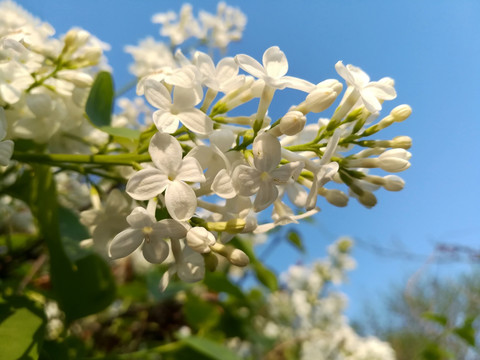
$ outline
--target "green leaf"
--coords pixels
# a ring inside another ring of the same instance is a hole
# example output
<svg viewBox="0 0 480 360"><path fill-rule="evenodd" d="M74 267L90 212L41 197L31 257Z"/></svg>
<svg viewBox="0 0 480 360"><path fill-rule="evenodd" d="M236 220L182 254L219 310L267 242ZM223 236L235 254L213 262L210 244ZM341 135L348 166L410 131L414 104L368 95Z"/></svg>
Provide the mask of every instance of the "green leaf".
<svg viewBox="0 0 480 360"><path fill-rule="evenodd" d="M300 252L305 253L305 248L303 244L303 242L298 232L292 230L288 233L287 237L288 241L296 248L300 251Z"/></svg>
<svg viewBox="0 0 480 360"><path fill-rule="evenodd" d="M90 91L86 105L86 113L93 124L97 127L110 126L111 120L111 115L113 110L114 94L114 88L112 76L109 72L101 71L97 75Z"/></svg>
<svg viewBox="0 0 480 360"><path fill-rule="evenodd" d="M70 209L62 207L59 207L58 210L59 228L62 238L67 238L77 242L87 239L91 237L88 231L83 224L80 223L78 215Z"/></svg>
<svg viewBox="0 0 480 360"><path fill-rule="evenodd" d="M217 272L206 272L204 280L205 285L211 290L220 293L224 292L229 294L237 298L244 298L245 296L238 286L234 285L230 280L225 273Z"/></svg>
<svg viewBox="0 0 480 360"><path fill-rule="evenodd" d="M452 358L452 354L451 354L447 351L435 343L429 343L421 353L422 359L427 360L445 360L450 359Z"/></svg>
<svg viewBox="0 0 480 360"><path fill-rule="evenodd" d="M220 316L219 307L213 303L208 302L199 298L199 297L193 295L189 295L183 307L183 311L186 319L188 323L193 329L205 331L212 328L219 322Z"/></svg>
<svg viewBox="0 0 480 360"><path fill-rule="evenodd" d="M194 336L182 339L182 342L186 344L193 349L214 360L240 360L241 358L239 357L228 348L220 344L213 341L207 339Z"/></svg>
<svg viewBox="0 0 480 360"><path fill-rule="evenodd" d="M0 330L1 360L37 359L39 355L39 351L44 337L44 332L46 320L42 310L36 307L35 304L26 298L16 296L4 299L0 304Z"/></svg>
<svg viewBox="0 0 480 360"><path fill-rule="evenodd" d="M444 327L446 326L448 322L448 318L445 316L441 314L439 314L428 312L426 312L422 314L422 316L424 319L432 321L437 323L443 326Z"/></svg>
<svg viewBox="0 0 480 360"><path fill-rule="evenodd" d="M140 131L134 129L126 128L120 128L108 126L101 126L99 129L109 134L110 135L117 137L126 138L132 140L138 140L140 137Z"/></svg>
<svg viewBox="0 0 480 360"><path fill-rule="evenodd" d="M473 347L475 347L476 342L475 335L475 328L473 327L473 323L475 319L475 317L468 317L464 322L463 326L453 329L453 333L454 333L461 338L468 344Z"/></svg>
<svg viewBox="0 0 480 360"><path fill-rule="evenodd" d="M257 261L257 262L253 263L252 266L254 272L258 280L272 292L277 290L278 288L278 282L277 277L272 271L267 268L261 263Z"/></svg>
<svg viewBox="0 0 480 360"><path fill-rule="evenodd" d="M114 300L115 292L115 283L109 267L105 261L93 252L87 255L83 254L81 258L73 259L69 258L65 249L60 230L58 209L56 201L57 197L54 179L49 167L43 166L35 166L34 210L40 226L41 233L45 239L50 256L50 271L53 293L61 308L65 312L67 323L79 318L104 310ZM79 235L71 235L77 237Z"/></svg>

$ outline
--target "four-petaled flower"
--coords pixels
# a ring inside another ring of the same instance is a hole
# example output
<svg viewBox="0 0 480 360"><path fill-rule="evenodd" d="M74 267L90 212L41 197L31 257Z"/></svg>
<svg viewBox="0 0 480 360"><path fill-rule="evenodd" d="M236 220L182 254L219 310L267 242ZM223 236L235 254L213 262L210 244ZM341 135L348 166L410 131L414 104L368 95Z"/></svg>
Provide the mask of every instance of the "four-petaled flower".
<svg viewBox="0 0 480 360"><path fill-rule="evenodd" d="M156 168L149 168L141 170L131 177L127 184L126 191L133 198L137 200L148 200L152 199L165 191L165 205L171 217L176 220L181 221L189 220L193 215L196 209L197 199L194 190L185 182L204 182L205 178L199 163L194 157L186 157L182 159L182 149L179 143L173 136L162 133L157 133L152 138L149 147L149 152Z"/></svg>
<svg viewBox="0 0 480 360"><path fill-rule="evenodd" d="M127 256L137 249L143 242L142 251L143 255L148 262L158 264L163 262L169 256L169 246L166 239L179 239L185 237L187 232L186 228L178 222L172 219L164 219L157 222L153 214L149 214L147 210L141 207L136 207L127 218L130 227L116 235L109 245L109 255L113 260Z"/></svg>

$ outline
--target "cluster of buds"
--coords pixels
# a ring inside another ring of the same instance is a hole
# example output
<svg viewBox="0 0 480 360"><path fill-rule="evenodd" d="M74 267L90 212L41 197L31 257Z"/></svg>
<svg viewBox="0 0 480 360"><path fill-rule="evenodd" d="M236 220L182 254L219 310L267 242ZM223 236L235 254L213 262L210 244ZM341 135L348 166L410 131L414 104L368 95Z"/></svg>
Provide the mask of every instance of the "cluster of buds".
<svg viewBox="0 0 480 360"><path fill-rule="evenodd" d="M346 206L350 195L367 207L375 206L377 200L373 192L381 186L390 191L402 190L404 181L396 175L379 176L367 174L367 168L379 168L384 171L397 173L408 168L410 138L402 136L389 141L365 139L390 125L405 120L412 112L408 105L399 105L386 117L375 123L384 101L396 98L392 79L386 78L372 83L367 74L357 67L338 62L335 67L339 75L346 81L347 89L330 119L322 118L315 124L307 124L307 117L325 110L341 95L343 85L337 80L331 79L315 84L300 78L287 76L288 64L286 56L277 46L265 50L262 64L246 54L223 58L216 65L210 56L197 50L190 59L177 51L177 68L167 66L141 78L136 89L156 109L151 116L153 122L148 151L152 162L129 177L125 191L134 199L149 205L135 208L127 218L130 227L117 235L108 246L111 258L125 257L141 246L145 259L153 263L162 263L173 254L172 266L161 281L164 287L175 272L183 281L197 281L203 277L205 268L215 269L216 256L224 257L233 264L244 267L248 262L247 256L237 249L230 248L227 242L238 233L261 233L278 226L296 222L319 211L318 195L337 206ZM283 116L273 122L267 114L276 91L291 89L303 92L306 98L298 104L285 107ZM258 100L257 112L242 116L230 114L249 102ZM331 181L346 185L349 193L325 186ZM259 214L271 208L271 220L259 223ZM355 152L355 147L362 147L361 151Z"/></svg>

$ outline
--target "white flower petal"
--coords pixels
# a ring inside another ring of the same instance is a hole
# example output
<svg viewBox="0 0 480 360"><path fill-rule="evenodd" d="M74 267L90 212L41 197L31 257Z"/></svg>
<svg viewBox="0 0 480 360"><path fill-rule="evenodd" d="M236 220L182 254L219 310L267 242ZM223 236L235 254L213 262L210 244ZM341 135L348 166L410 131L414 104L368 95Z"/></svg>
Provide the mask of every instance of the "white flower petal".
<svg viewBox="0 0 480 360"><path fill-rule="evenodd" d="M137 229L141 229L145 227L152 227L152 226L155 222L156 221L154 217L148 213L146 209L141 207L136 207L127 217L126 219L128 223L132 228Z"/></svg>
<svg viewBox="0 0 480 360"><path fill-rule="evenodd" d="M176 179L178 180L190 182L204 182L206 180L201 167L198 161L193 157L185 157L182 161L181 166L177 173Z"/></svg>
<svg viewBox="0 0 480 360"><path fill-rule="evenodd" d="M232 57L226 57L219 61L217 65L216 72L216 78L221 82L228 82L230 81L238 75L239 68L238 65Z"/></svg>
<svg viewBox="0 0 480 360"><path fill-rule="evenodd" d="M160 133L156 133L152 138L149 147L149 152L153 163L168 176L174 175L181 166L182 156L182 149L177 139L168 134Z"/></svg>
<svg viewBox="0 0 480 360"><path fill-rule="evenodd" d="M186 221L190 219L195 212L197 204L197 199L195 193L192 188L188 185L181 181L173 181L168 187L166 191L165 197L165 201L167 209L171 217L176 220L181 221Z"/></svg>
<svg viewBox="0 0 480 360"><path fill-rule="evenodd" d="M190 88L185 88L176 86L173 91L173 103L175 108L180 110L183 109L190 109L198 103L198 97L194 89Z"/></svg>
<svg viewBox="0 0 480 360"><path fill-rule="evenodd" d="M280 143L277 138L273 136L268 133L264 133L258 136L257 136L253 144L253 148L254 162L256 169L262 172L270 172L277 167L280 162L281 158L281 147Z"/></svg>
<svg viewBox="0 0 480 360"><path fill-rule="evenodd" d="M150 168L152 169L143 169L138 172L131 177L128 182L126 187L126 191L133 199L140 200L148 200L153 198L160 194L164 191L168 184L168 178L166 174L162 171L156 169Z"/></svg>
<svg viewBox="0 0 480 360"><path fill-rule="evenodd" d="M273 46L267 49L263 55L263 64L266 72L270 77L275 78L280 78L286 74L288 70L288 62L286 57L284 53L280 50L278 46Z"/></svg>
<svg viewBox="0 0 480 360"><path fill-rule="evenodd" d="M175 115L168 111L164 110L158 110L153 113L152 119L157 129L161 132L170 134L175 132L179 126L179 118Z"/></svg>
<svg viewBox="0 0 480 360"><path fill-rule="evenodd" d="M213 123L211 119L204 113L198 109L194 108L188 111L184 111L178 114L178 117L183 124L190 130L201 135L209 135L213 130Z"/></svg>
<svg viewBox="0 0 480 360"><path fill-rule="evenodd" d="M258 190L260 186L260 180L261 172L256 169L246 165L238 165L234 170L232 176L234 186L238 190L239 194L245 196L249 196L255 194Z"/></svg>
<svg viewBox="0 0 480 360"><path fill-rule="evenodd" d="M165 110L169 110L172 106L170 93L164 85L160 82L156 81L152 79L147 79L144 84L144 88L145 96L149 103L153 106L159 109Z"/></svg>
<svg viewBox="0 0 480 360"><path fill-rule="evenodd" d="M270 205L277 199L278 195L278 190L276 186L271 182L267 181L262 182L255 198L253 206L255 212L259 212L265 209Z"/></svg>
<svg viewBox="0 0 480 360"><path fill-rule="evenodd" d="M10 140L0 141L0 165L4 166L8 165L13 152L14 145L13 141Z"/></svg>
<svg viewBox="0 0 480 360"><path fill-rule="evenodd" d="M219 196L226 199L230 199L236 196L237 194L233 185L231 177L225 169L221 169L217 174L210 188Z"/></svg>
<svg viewBox="0 0 480 360"><path fill-rule="evenodd" d="M248 73L255 77L259 78L263 78L267 75L264 68L263 67L260 63L253 58L247 55L241 54L235 56L235 60L239 66L241 68Z"/></svg>
<svg viewBox="0 0 480 360"><path fill-rule="evenodd" d="M287 183L289 179L293 178L295 180L297 179L304 166L304 162L296 161L298 162L293 162L283 165L278 168L273 170L270 174L276 184L283 184Z"/></svg>
<svg viewBox="0 0 480 360"><path fill-rule="evenodd" d="M188 282L195 282L199 281L203 279L205 274L205 266L204 261L202 255L199 254L188 248L183 251L188 254L180 264L177 264L177 274L179 278L183 281ZM191 251L189 255L187 249Z"/></svg>
<svg viewBox="0 0 480 360"><path fill-rule="evenodd" d="M109 255L112 259L116 259L124 257L130 254L140 246L144 239L144 236L141 230L135 229L126 229L115 236L111 242L109 246Z"/></svg>
<svg viewBox="0 0 480 360"><path fill-rule="evenodd" d="M161 234L162 238L176 239L180 239L185 237L187 233L187 229L183 225L177 221L172 219L164 219L153 225L154 233Z"/></svg>
<svg viewBox="0 0 480 360"><path fill-rule="evenodd" d="M151 233L149 241L145 241L142 248L142 252L145 259L149 262L155 264L159 264L163 262L167 258L169 254L169 247L167 243L163 238L155 236Z"/></svg>

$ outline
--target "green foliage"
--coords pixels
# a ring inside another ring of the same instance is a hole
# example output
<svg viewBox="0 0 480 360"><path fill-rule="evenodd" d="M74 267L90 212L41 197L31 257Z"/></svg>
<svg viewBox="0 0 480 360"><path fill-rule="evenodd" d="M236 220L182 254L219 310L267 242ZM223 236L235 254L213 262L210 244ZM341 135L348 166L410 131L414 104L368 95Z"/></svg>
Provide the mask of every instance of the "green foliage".
<svg viewBox="0 0 480 360"><path fill-rule="evenodd" d="M110 126L111 122L111 115L113 110L114 98L114 86L112 77L110 73L105 71L103 71L98 73L92 86L86 104L86 113L93 125L99 128L106 126Z"/></svg>
<svg viewBox="0 0 480 360"><path fill-rule="evenodd" d="M295 230L290 230L287 235L287 239L289 242L291 244L300 251L300 252L305 253L305 248L303 244L303 242L298 232L294 231Z"/></svg>
<svg viewBox="0 0 480 360"><path fill-rule="evenodd" d="M0 298L0 333L1 353L2 360L37 359L39 355L39 350L43 342L46 319L42 309L39 309L36 304L25 297L15 296Z"/></svg>
<svg viewBox="0 0 480 360"><path fill-rule="evenodd" d="M183 342L193 349L205 355L210 359L215 360L239 360L240 358L236 356L233 352L224 346L220 345L213 341L207 339L193 336L182 339L182 343Z"/></svg>
<svg viewBox="0 0 480 360"><path fill-rule="evenodd" d="M71 222L69 226L60 228L55 183L50 168L45 166L37 166L35 169L34 194L32 207L38 220L41 232L46 242L50 257L50 271L54 297L58 302L61 308L65 312L67 323L77 319L103 310L113 301L115 294L115 284L108 265L97 254L89 253L72 261L68 256L62 238L77 240L79 235L74 232L82 226L78 221L65 213L61 216Z"/></svg>

